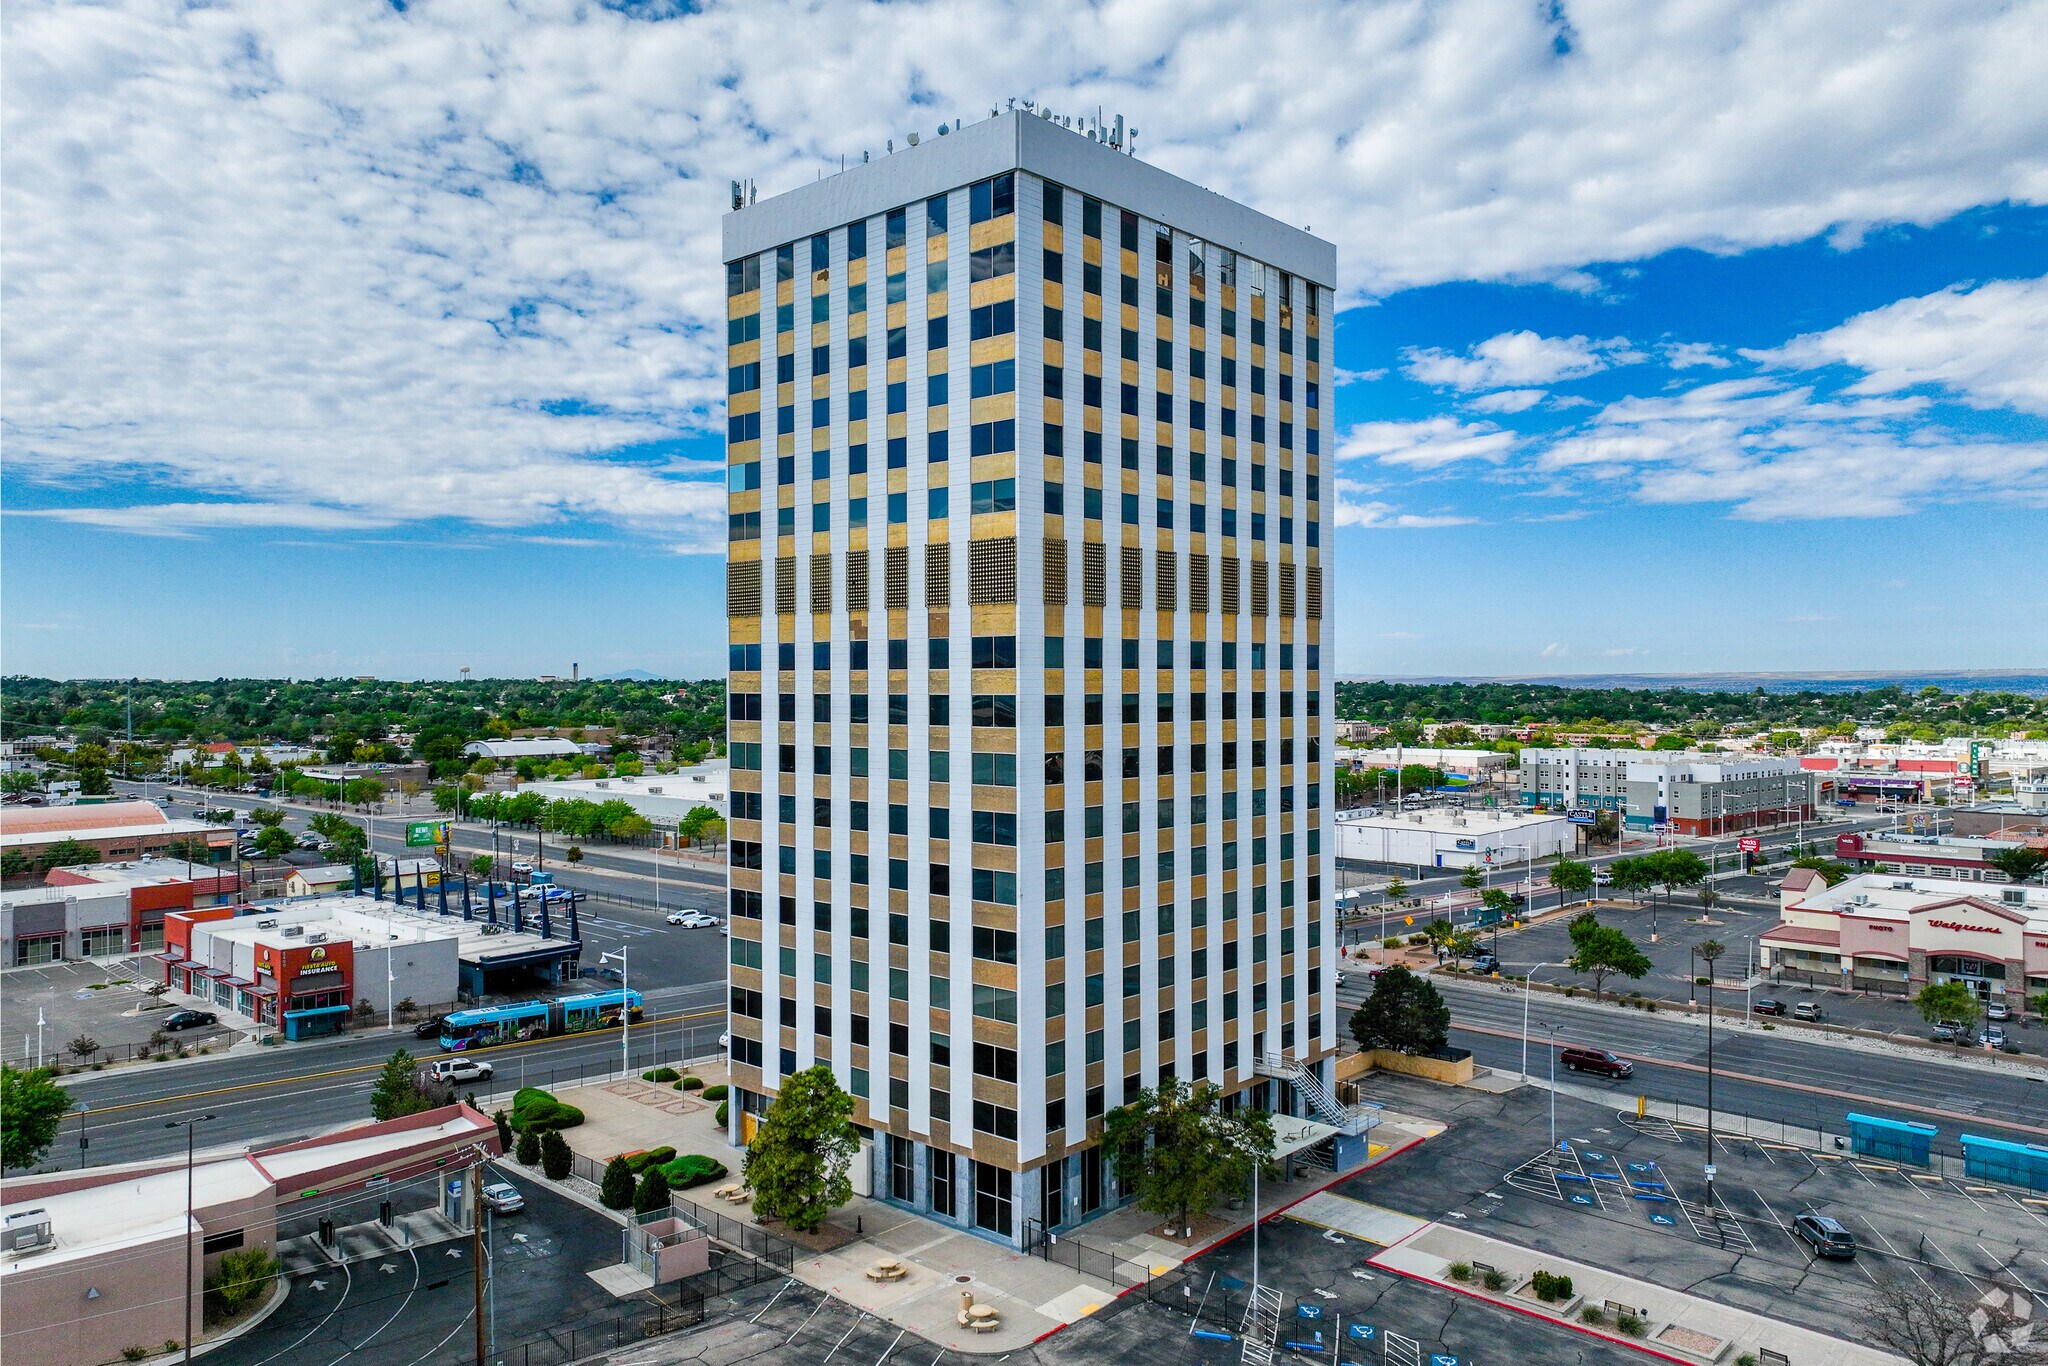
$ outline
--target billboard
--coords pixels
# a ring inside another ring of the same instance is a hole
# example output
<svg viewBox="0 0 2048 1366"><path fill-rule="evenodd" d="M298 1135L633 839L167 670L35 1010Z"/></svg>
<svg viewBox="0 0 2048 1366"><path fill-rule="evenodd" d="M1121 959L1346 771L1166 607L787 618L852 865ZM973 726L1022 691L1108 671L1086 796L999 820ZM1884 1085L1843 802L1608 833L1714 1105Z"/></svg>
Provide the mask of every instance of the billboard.
<svg viewBox="0 0 2048 1366"><path fill-rule="evenodd" d="M1570 808L1565 815L1568 822L1575 825L1591 826L1596 823L1596 812L1589 808Z"/></svg>
<svg viewBox="0 0 2048 1366"><path fill-rule="evenodd" d="M1738 840L1738 850L1745 853L1755 853L1761 851L1761 839L1757 837L1745 837Z"/></svg>
<svg viewBox="0 0 2048 1366"><path fill-rule="evenodd" d="M447 842L447 827L445 822L425 821L407 822L405 843L407 847L433 846Z"/></svg>

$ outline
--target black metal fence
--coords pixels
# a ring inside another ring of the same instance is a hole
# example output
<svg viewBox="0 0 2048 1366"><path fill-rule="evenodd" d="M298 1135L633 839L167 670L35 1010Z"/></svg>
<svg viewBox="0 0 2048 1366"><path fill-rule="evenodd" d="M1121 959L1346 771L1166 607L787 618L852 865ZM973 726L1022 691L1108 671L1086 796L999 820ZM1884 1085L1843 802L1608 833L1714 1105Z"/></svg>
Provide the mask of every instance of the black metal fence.
<svg viewBox="0 0 2048 1366"><path fill-rule="evenodd" d="M516 1342L495 1344L488 1356L498 1366L565 1366L601 1353L702 1323L706 1314L703 1295L683 1295L675 1305L656 1299L630 1301L631 1308L606 1316L552 1329L544 1334ZM451 1361L465 1359L468 1353L448 1356Z"/></svg>

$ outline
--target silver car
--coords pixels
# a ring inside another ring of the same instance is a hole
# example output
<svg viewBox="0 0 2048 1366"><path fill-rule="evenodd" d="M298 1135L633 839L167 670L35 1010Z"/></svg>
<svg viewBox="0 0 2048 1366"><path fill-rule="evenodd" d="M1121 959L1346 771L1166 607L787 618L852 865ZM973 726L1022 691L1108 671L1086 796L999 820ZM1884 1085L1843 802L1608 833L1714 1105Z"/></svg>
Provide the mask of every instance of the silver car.
<svg viewBox="0 0 2048 1366"><path fill-rule="evenodd" d="M511 1184L504 1182L495 1182L483 1186L481 1194L483 1200L495 1213L506 1214L522 1211L526 1207L522 1194Z"/></svg>

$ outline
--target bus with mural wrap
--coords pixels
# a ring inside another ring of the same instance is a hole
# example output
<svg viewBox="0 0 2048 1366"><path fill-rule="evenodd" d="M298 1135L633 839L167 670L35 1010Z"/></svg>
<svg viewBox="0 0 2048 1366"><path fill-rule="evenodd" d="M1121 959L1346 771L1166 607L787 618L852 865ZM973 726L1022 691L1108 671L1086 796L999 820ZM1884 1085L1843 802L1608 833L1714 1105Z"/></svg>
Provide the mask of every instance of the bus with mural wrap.
<svg viewBox="0 0 2048 1366"><path fill-rule="evenodd" d="M515 1042L616 1027L627 1017L637 1024L643 1017L643 998L640 992L613 990L546 1000L532 1000L450 1013L442 1022L439 1044L444 1052L462 1052Z"/></svg>

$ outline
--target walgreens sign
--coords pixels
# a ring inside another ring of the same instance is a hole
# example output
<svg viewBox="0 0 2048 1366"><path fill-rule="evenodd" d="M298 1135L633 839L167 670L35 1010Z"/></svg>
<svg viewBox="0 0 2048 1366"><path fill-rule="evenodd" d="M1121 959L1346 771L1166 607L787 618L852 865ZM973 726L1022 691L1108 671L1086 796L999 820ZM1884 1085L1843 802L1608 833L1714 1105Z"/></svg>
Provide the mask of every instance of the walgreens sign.
<svg viewBox="0 0 2048 1366"><path fill-rule="evenodd" d="M1943 919L1931 919L1926 922L1931 927L1954 931L1973 933L1998 934L2002 932L2000 927L1994 926L1975 925Z"/></svg>

